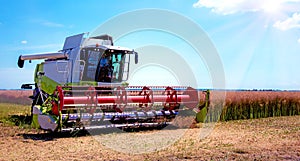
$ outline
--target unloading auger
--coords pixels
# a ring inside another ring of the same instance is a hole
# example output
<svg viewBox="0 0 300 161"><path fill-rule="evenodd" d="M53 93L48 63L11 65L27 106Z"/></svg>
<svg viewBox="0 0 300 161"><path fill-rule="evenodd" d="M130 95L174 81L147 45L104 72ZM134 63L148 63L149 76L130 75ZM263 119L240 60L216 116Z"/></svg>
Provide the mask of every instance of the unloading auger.
<svg viewBox="0 0 300 161"><path fill-rule="evenodd" d="M34 82L35 87L32 98L32 124L43 129L53 131L58 131L72 129L141 126L152 126L170 123L181 111L197 109L198 111L204 109L206 110L209 105L209 91L206 91L206 101L203 105L199 105L199 92L191 87L171 86L128 86L127 80L129 73L130 58L134 56L135 63L138 63L138 53L130 49L113 45L113 40L111 36L107 35L86 38L84 33L66 38L63 49L57 52L26 55L20 55L18 62L18 66L22 69L26 60L36 60L40 59L44 61L36 66L34 74ZM21 85L24 87L30 87L30 85Z"/></svg>

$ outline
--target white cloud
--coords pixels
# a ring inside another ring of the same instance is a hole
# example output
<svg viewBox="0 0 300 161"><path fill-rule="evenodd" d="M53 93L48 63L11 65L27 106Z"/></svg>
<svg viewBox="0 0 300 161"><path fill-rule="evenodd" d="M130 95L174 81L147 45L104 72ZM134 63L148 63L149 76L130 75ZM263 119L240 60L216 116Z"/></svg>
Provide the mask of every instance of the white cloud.
<svg viewBox="0 0 300 161"><path fill-rule="evenodd" d="M64 25L59 23L58 23L47 21L43 22L42 21L42 25L49 27L64 27Z"/></svg>
<svg viewBox="0 0 300 161"><path fill-rule="evenodd" d="M201 8L203 7L211 9L211 11L219 14L226 15L230 14L248 12L269 11L283 5L284 4L290 2L300 2L300 0L263 0L265 1L259 0L225 0L227 1L221 0L198 0L198 2L193 4L193 7L197 8Z"/></svg>
<svg viewBox="0 0 300 161"><path fill-rule="evenodd" d="M273 25L274 27L284 31L287 30L295 28L300 28L300 13L294 13L292 17L290 17L287 19L283 21L278 21Z"/></svg>
<svg viewBox="0 0 300 161"><path fill-rule="evenodd" d="M201 8L203 7L211 9L211 11L216 13L225 15L232 14L239 12L246 9L243 5L245 2L242 0L226 0L228 1L220 0L199 0L198 2L193 5L193 7L197 8Z"/></svg>
<svg viewBox="0 0 300 161"><path fill-rule="evenodd" d="M298 42L300 45L300 39L299 37Z"/></svg>
<svg viewBox="0 0 300 161"><path fill-rule="evenodd" d="M25 40L21 41L21 44L27 44L27 42L28 41Z"/></svg>
<svg viewBox="0 0 300 161"><path fill-rule="evenodd" d="M9 51L31 51L35 52L48 51L57 51L62 48L62 44L45 44L43 45L21 45L17 46L11 45L0 46L2 50Z"/></svg>
<svg viewBox="0 0 300 161"><path fill-rule="evenodd" d="M45 19L37 19L33 18L33 19L28 20L32 23L44 26L46 27L57 28L70 27L64 24L49 20Z"/></svg>
<svg viewBox="0 0 300 161"><path fill-rule="evenodd" d="M19 50L21 49L24 50L54 50L52 49L57 50L59 50L62 46L62 44L48 44L44 45L38 45L34 46L20 47L15 49Z"/></svg>

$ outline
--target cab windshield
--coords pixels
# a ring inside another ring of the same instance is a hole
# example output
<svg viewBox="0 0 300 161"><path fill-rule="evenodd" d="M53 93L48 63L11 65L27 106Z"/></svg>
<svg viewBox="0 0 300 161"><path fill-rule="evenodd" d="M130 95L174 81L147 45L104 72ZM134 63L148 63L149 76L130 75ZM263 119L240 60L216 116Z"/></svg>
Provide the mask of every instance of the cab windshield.
<svg viewBox="0 0 300 161"><path fill-rule="evenodd" d="M84 73L82 79L82 80L86 81L107 82L122 82L125 64L126 54L127 51L115 50L107 50L101 53L101 51L100 50L90 49L91 50L86 50L81 54L85 57L86 57L85 61L86 63Z"/></svg>
<svg viewBox="0 0 300 161"><path fill-rule="evenodd" d="M125 55L124 51L106 51L100 59L97 69L96 74L96 78L95 78L97 82L121 82L122 80L124 66L125 60Z"/></svg>

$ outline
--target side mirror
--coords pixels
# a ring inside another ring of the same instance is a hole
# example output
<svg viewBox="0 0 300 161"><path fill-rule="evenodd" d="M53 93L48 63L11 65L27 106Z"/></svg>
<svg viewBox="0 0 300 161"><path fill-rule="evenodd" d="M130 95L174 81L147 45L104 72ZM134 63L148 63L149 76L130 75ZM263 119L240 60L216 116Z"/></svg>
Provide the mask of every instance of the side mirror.
<svg viewBox="0 0 300 161"><path fill-rule="evenodd" d="M32 89L32 86L35 84L22 84L21 89Z"/></svg>
<svg viewBox="0 0 300 161"><path fill-rule="evenodd" d="M135 64L138 64L138 53L136 52L134 52L135 56Z"/></svg>
<svg viewBox="0 0 300 161"><path fill-rule="evenodd" d="M138 64L138 53L133 50L129 52L131 53L129 54L134 54L135 58L135 64Z"/></svg>

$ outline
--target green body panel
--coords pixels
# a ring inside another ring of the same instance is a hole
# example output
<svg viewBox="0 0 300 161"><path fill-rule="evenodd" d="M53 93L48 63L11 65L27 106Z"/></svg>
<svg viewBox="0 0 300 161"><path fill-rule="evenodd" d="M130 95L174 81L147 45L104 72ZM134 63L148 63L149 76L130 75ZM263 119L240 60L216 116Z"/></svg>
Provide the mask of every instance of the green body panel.
<svg viewBox="0 0 300 161"><path fill-rule="evenodd" d="M59 83L56 82L46 76L43 76L42 78L41 89L45 92L49 94L52 94L56 89L59 84Z"/></svg>
<svg viewBox="0 0 300 161"><path fill-rule="evenodd" d="M39 79L37 73L39 72L43 72L44 70L44 63L40 63L42 64L37 64L35 69L34 78L34 82L37 83L39 82Z"/></svg>
<svg viewBox="0 0 300 161"><path fill-rule="evenodd" d="M45 92L49 94L52 94L56 89L56 87L60 84L46 76L42 76L40 79L40 75L39 77L38 72L44 72L44 63L40 63L42 64L37 64L35 71L34 78L35 83L38 84L40 83L41 87L41 89ZM40 81L42 82L39 82Z"/></svg>
<svg viewBox="0 0 300 161"><path fill-rule="evenodd" d="M201 109L201 111L196 114L196 118L197 122L204 122L206 118L207 112L207 107L203 107L205 108Z"/></svg>
<svg viewBox="0 0 300 161"><path fill-rule="evenodd" d="M61 84L57 82L46 76L42 76L40 79L40 75L39 77L38 72L44 72L44 63L40 63L42 64L37 64L35 71L34 78L35 83L38 84L40 83L41 87L41 89L45 92L49 94L52 94L56 89L58 85L62 85ZM68 83L65 85L70 86L97 86L98 84L98 82L94 81L81 81L78 83ZM40 81L42 82L39 82Z"/></svg>
<svg viewBox="0 0 300 161"><path fill-rule="evenodd" d="M96 86L99 84L97 82L93 81L81 81L78 83L67 83L67 86Z"/></svg>
<svg viewBox="0 0 300 161"><path fill-rule="evenodd" d="M31 127L36 129L40 128L40 126L38 122L38 114L33 114L32 120Z"/></svg>
<svg viewBox="0 0 300 161"><path fill-rule="evenodd" d="M205 107L202 109L196 114L196 118L197 122L205 122L208 111L208 109L210 102L209 104L210 100L210 90L207 90L205 100Z"/></svg>

